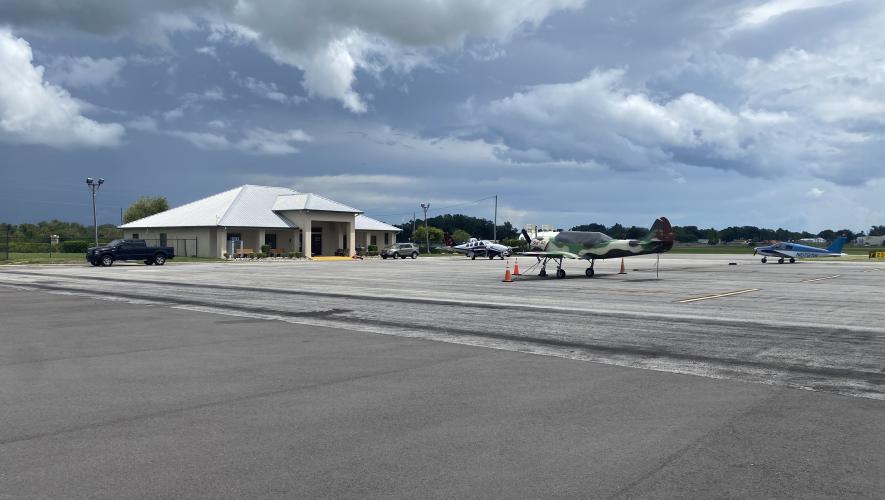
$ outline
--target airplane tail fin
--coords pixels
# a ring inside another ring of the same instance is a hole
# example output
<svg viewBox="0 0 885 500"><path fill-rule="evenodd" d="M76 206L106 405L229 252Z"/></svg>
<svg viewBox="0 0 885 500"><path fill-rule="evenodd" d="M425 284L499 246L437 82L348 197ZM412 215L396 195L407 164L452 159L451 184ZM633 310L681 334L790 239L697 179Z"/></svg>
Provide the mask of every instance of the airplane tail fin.
<svg viewBox="0 0 885 500"><path fill-rule="evenodd" d="M826 251L832 253L841 253L844 245L847 240L846 236L842 235L837 238L830 246L826 248Z"/></svg>
<svg viewBox="0 0 885 500"><path fill-rule="evenodd" d="M674 239L671 225L669 221L666 217L659 217L653 224L650 230L642 239L642 241L650 242L651 241L659 241L672 243Z"/></svg>

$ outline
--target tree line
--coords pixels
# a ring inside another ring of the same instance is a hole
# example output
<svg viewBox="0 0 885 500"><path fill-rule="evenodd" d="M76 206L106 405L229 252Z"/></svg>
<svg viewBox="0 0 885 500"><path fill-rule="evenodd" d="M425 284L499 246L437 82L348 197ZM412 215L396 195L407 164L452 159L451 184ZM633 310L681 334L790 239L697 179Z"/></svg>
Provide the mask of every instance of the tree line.
<svg viewBox="0 0 885 500"><path fill-rule="evenodd" d="M674 238L681 243L694 243L701 241L713 244L744 240L751 241L793 241L805 238L822 238L830 242L840 235L846 235L850 241L859 236L876 236L885 235L885 225L873 225L868 232L861 231L857 233L849 229L832 230L828 229L815 233L804 231L793 231L781 228L775 229L752 226L731 226L721 229L691 226L673 226ZM493 239L493 221L461 214L447 214L426 219L430 242L443 243L446 233L457 243L462 243L472 237L480 239ZM638 239L646 235L650 229L646 227L634 226L625 226L619 223L608 226L598 223L591 223L570 227L571 231L587 231L600 232L618 239ZM421 242L425 241L424 220L416 219L414 225L414 233L412 223L395 225L402 230L400 240ZM497 227L497 238L503 242L517 239L520 231L508 221Z"/></svg>

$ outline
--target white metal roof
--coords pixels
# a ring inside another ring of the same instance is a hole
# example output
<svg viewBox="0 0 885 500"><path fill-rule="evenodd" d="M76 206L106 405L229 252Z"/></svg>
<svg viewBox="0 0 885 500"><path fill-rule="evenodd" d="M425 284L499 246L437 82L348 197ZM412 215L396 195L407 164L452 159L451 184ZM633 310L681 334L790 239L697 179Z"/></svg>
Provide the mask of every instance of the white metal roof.
<svg viewBox="0 0 885 500"><path fill-rule="evenodd" d="M401 229L361 214L356 216L355 227L356 230L366 230L387 231L398 232L402 231Z"/></svg>
<svg viewBox="0 0 885 500"><path fill-rule="evenodd" d="M345 205L313 193L294 193L278 196L272 208L275 211L298 210L324 211L335 212L363 213L361 210Z"/></svg>
<svg viewBox="0 0 885 500"><path fill-rule="evenodd" d="M119 226L123 228L204 227L224 226L229 227L252 227L281 229L298 227L293 223L274 211L287 210L304 210L358 213L355 222L355 229L362 230L399 231L401 230L377 220L361 215L362 211L334 201L313 193L299 193L289 188L251 185L245 185Z"/></svg>

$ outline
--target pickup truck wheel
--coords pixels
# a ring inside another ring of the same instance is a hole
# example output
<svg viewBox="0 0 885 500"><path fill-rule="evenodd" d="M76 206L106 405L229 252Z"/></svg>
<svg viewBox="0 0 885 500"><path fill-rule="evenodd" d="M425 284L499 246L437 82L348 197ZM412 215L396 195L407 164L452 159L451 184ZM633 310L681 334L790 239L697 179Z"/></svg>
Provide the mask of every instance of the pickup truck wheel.
<svg viewBox="0 0 885 500"><path fill-rule="evenodd" d="M144 260L144 264L149 266L154 264L153 260L149 259L145 259L147 260Z"/></svg>
<svg viewBox="0 0 885 500"><path fill-rule="evenodd" d="M114 261L113 257L110 255L104 255L100 258L100 262L102 266L108 267L112 265Z"/></svg>
<svg viewBox="0 0 885 500"><path fill-rule="evenodd" d="M159 253L154 256L153 261L155 265L161 266L165 264L166 260L166 256L161 253Z"/></svg>

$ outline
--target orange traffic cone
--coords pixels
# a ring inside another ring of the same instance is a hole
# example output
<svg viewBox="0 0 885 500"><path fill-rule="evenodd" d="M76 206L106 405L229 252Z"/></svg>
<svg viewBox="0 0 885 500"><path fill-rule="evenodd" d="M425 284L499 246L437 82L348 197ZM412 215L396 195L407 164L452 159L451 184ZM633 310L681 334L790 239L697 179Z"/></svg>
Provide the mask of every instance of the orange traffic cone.
<svg viewBox="0 0 885 500"><path fill-rule="evenodd" d="M508 260L506 265L506 269L505 274L503 281L507 283L512 282L511 271L510 272L509 260Z"/></svg>
<svg viewBox="0 0 885 500"><path fill-rule="evenodd" d="M520 273L518 263L518 258L516 258L515 261L513 272L513 276L520 276Z"/></svg>
<svg viewBox="0 0 885 500"><path fill-rule="evenodd" d="M624 260L622 256L621 266L620 267L620 272L617 274L627 274L625 268Z"/></svg>

